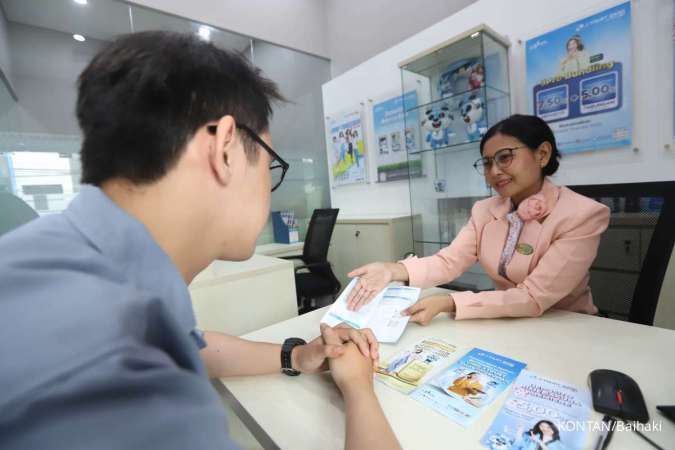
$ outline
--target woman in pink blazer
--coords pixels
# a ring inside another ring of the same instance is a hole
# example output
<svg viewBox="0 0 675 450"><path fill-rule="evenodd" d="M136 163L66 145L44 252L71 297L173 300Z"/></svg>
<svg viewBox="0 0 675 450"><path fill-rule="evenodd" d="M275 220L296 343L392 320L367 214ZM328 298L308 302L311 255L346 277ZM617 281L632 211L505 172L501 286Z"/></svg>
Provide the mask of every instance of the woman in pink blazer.
<svg viewBox="0 0 675 450"><path fill-rule="evenodd" d="M421 258L414 257L395 263L374 263L355 269L348 276L361 278L349 298L350 309L358 309L391 281L401 281L424 288L450 282L478 261L493 281L497 290L477 293L463 292L427 297L419 301L404 313L412 315L411 320L425 325L440 312L454 313L455 319L539 316L550 308L593 314L597 313L588 284L590 267L596 255L601 235L609 224L609 208L595 201L580 195L563 186L557 186L545 177L556 172L560 157L553 134L546 122L535 116L513 115L490 128L480 143L481 158L473 165L499 195L477 202L472 209L471 217L450 245L432 256Z"/></svg>

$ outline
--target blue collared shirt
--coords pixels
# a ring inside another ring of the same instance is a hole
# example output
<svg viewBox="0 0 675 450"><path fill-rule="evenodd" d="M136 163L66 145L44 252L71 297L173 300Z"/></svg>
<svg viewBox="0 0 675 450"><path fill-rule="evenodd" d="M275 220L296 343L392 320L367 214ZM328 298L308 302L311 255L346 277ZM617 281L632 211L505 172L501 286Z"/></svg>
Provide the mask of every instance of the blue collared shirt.
<svg viewBox="0 0 675 450"><path fill-rule="evenodd" d="M0 237L0 449L133 449L138 448L179 449L236 448L227 437L226 416L220 400L210 384L200 357L194 316L187 287L173 263L155 242L145 227L118 207L97 187L85 186L64 213L38 219Z"/></svg>

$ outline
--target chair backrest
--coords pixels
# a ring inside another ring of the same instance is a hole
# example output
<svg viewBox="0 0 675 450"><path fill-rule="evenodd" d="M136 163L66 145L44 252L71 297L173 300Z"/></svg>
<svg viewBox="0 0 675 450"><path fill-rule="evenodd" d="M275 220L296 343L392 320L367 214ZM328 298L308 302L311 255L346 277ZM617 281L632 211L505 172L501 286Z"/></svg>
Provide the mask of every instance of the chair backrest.
<svg viewBox="0 0 675 450"><path fill-rule="evenodd" d="M574 191L605 204L611 208L610 224L601 239L597 257L592 266L590 285L595 304L601 311L614 318L649 325L653 324L661 288L675 242L675 181L602 185L568 186Z"/></svg>
<svg viewBox="0 0 675 450"><path fill-rule="evenodd" d="M38 217L38 214L25 202L20 198L10 193L4 192L0 192L0 236L16 228L33 219Z"/></svg>
<svg viewBox="0 0 675 450"><path fill-rule="evenodd" d="M302 260L306 263L325 262L327 259L328 250L339 209L315 209L310 220L304 243L303 254Z"/></svg>

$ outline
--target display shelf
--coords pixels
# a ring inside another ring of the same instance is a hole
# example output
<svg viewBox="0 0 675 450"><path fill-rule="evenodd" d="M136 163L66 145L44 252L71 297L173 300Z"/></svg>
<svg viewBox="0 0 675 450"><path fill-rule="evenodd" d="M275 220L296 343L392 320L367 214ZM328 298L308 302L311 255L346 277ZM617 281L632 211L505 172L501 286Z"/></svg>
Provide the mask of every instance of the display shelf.
<svg viewBox="0 0 675 450"><path fill-rule="evenodd" d="M471 166L480 156L479 143L491 125L510 115L511 107L508 60L508 41L486 26L481 25L399 64L401 71L402 93L416 92L417 104L406 108L406 133L415 137L414 144L407 147L409 159L421 159L424 170L424 177L409 178L412 215L416 218L413 228L413 238L418 256L426 256L449 244L469 218L473 203L492 194L483 177Z"/></svg>

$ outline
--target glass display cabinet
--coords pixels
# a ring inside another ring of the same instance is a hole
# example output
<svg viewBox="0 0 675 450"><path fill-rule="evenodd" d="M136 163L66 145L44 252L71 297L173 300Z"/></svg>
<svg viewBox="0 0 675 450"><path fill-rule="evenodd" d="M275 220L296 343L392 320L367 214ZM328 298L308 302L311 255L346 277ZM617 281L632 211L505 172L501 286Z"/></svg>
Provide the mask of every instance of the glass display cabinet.
<svg viewBox="0 0 675 450"><path fill-rule="evenodd" d="M483 24L442 44L400 63L403 96L410 100L405 102L405 142L410 166L423 167L409 177L412 214L415 219L413 226L414 252L419 256L429 256L450 243L469 218L473 203L492 194L483 177L474 169L473 164L480 156L479 143L488 128L511 113L510 100L508 56L509 41ZM456 288L478 290L492 289L492 283L477 264L451 285Z"/></svg>

